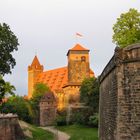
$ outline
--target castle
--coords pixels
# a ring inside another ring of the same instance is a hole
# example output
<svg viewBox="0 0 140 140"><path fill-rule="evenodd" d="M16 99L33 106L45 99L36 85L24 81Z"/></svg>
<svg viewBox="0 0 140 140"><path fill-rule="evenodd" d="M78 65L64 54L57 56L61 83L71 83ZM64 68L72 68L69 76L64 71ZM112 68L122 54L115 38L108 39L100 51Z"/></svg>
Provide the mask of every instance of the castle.
<svg viewBox="0 0 140 140"><path fill-rule="evenodd" d="M34 85L37 83L42 83L47 85L53 92L58 102L58 109L62 109L62 108L66 107L69 102L73 103L78 102L79 98L79 91L81 84L84 79L85 78L94 77L94 72L90 69L89 56L89 50L85 48L81 45L80 44L76 44L74 47L68 50L67 55L68 61L68 65L64 67L59 68L47 71L43 71L43 65L41 65L36 55L34 58L32 64L28 66L28 98L29 100L32 96L34 89Z"/></svg>

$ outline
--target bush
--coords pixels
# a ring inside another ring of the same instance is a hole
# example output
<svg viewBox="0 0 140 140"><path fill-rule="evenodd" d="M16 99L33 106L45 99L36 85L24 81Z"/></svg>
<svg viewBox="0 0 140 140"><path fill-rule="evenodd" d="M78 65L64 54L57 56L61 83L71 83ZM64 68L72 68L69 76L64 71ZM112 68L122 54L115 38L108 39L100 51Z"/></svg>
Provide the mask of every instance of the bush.
<svg viewBox="0 0 140 140"><path fill-rule="evenodd" d="M89 121L88 124L93 127L98 127L98 122L99 116L98 118L98 113L95 114L89 117Z"/></svg>
<svg viewBox="0 0 140 140"><path fill-rule="evenodd" d="M86 120L85 115L84 117L83 113L79 112L75 112L73 115L73 119L72 122L76 124L85 124Z"/></svg>
<svg viewBox="0 0 140 140"><path fill-rule="evenodd" d="M60 110L62 111L57 111L56 125L61 126L63 126L67 124L66 121L66 117L67 113L66 110Z"/></svg>
<svg viewBox="0 0 140 140"><path fill-rule="evenodd" d="M57 127L58 126L62 126L66 125L66 117L64 116L58 116L56 120Z"/></svg>
<svg viewBox="0 0 140 140"><path fill-rule="evenodd" d="M2 104L0 108L1 112L4 113L13 113L18 115L19 119L20 119L27 122L31 123L32 121L32 117L29 111L28 105L29 107L30 105L30 103L29 102L24 100L23 97L17 96L11 96L13 97L9 97L8 101Z"/></svg>
<svg viewBox="0 0 140 140"><path fill-rule="evenodd" d="M71 123L77 124L81 124L85 125L88 121L88 117L90 116L89 113L89 109L87 108L73 108L71 112L71 120L70 118Z"/></svg>

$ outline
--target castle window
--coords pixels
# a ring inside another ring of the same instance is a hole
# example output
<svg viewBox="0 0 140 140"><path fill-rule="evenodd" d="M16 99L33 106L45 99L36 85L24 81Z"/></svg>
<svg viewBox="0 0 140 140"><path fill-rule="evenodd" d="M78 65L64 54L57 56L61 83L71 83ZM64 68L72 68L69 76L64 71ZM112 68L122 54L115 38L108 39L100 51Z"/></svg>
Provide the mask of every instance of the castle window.
<svg viewBox="0 0 140 140"><path fill-rule="evenodd" d="M80 76L77 77L79 81L80 77Z"/></svg>
<svg viewBox="0 0 140 140"><path fill-rule="evenodd" d="M81 57L81 62L85 62L86 61L86 57L84 56Z"/></svg>

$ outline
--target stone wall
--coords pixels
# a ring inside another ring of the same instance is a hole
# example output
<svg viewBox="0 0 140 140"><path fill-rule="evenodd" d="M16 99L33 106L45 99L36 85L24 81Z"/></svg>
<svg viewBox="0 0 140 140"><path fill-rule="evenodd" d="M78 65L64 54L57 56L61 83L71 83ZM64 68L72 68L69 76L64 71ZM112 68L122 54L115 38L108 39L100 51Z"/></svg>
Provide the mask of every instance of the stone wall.
<svg viewBox="0 0 140 140"><path fill-rule="evenodd" d="M0 140L22 140L24 139L24 135L18 122L18 116L16 115L7 114L7 115L0 114Z"/></svg>
<svg viewBox="0 0 140 140"><path fill-rule="evenodd" d="M41 98L39 106L40 106L40 126L48 126L53 125L55 124L56 114L56 109L57 105L56 104L56 100L53 93L49 92L47 93Z"/></svg>
<svg viewBox="0 0 140 140"><path fill-rule="evenodd" d="M140 140L140 44L135 44L123 49L117 48L116 47L114 55L111 59L103 71L100 77L100 111L99 134L100 140Z"/></svg>

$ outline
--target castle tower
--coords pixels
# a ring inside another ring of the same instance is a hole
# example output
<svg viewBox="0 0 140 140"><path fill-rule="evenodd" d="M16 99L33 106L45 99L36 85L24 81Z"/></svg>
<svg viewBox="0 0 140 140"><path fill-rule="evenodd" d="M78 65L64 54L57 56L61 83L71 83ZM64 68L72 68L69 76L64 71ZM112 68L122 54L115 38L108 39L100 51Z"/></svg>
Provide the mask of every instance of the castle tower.
<svg viewBox="0 0 140 140"><path fill-rule="evenodd" d="M66 96L65 101L66 107L67 105L67 103L75 103L79 102L79 91L82 81L86 78L90 77L90 73L89 60L89 50L83 47L79 44L76 44L71 50L70 48L67 54L68 60L68 83L62 87Z"/></svg>
<svg viewBox="0 0 140 140"><path fill-rule="evenodd" d="M82 82L84 78L86 78L90 76L89 58L89 50L83 47L79 44L76 44L71 50L70 48L67 54L68 60L68 83L75 84L73 83L81 84L81 82Z"/></svg>
<svg viewBox="0 0 140 140"><path fill-rule="evenodd" d="M32 96L34 88L34 86L36 82L36 78L38 75L39 74L42 72L43 72L43 65L40 65L40 63L36 55L33 60L31 65L29 66L28 67L28 98L30 99Z"/></svg>

